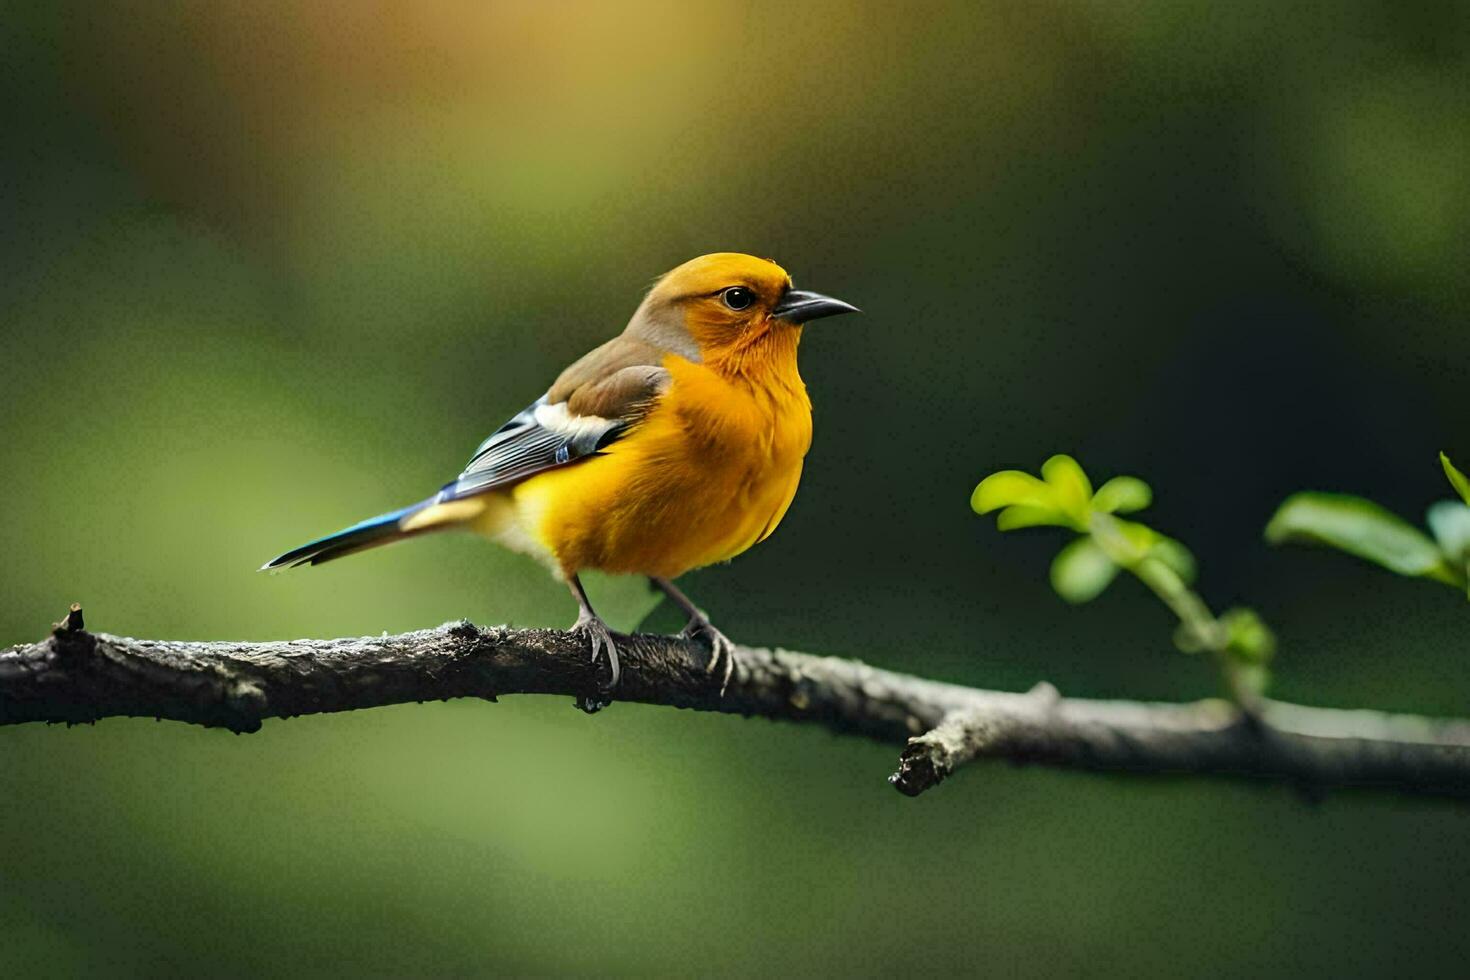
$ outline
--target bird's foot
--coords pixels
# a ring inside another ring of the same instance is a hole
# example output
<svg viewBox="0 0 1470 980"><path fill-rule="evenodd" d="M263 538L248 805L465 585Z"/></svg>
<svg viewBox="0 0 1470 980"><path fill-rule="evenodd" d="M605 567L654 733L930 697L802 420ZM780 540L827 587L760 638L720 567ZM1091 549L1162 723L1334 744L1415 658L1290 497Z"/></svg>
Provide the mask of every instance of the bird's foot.
<svg viewBox="0 0 1470 980"><path fill-rule="evenodd" d="M572 626L572 631L583 633L588 637L591 650L591 660L594 664L605 654L610 670L610 679L602 690L609 691L617 687L620 679L620 662L612 631L601 618L584 612Z"/></svg>
<svg viewBox="0 0 1470 980"><path fill-rule="evenodd" d="M705 667L706 673L712 675L723 665L720 687L720 696L724 695L734 670L734 643L705 617L699 616L692 619L680 634L683 638L691 639L704 638L710 646L710 657Z"/></svg>

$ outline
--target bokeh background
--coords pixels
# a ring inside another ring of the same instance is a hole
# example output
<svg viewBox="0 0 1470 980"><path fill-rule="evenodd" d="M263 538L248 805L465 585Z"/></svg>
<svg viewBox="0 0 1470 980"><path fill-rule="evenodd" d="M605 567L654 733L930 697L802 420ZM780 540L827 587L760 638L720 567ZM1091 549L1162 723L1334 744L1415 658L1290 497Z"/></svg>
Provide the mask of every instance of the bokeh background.
<svg viewBox="0 0 1470 980"><path fill-rule="evenodd" d="M1470 224L1470 6L1452 2L521 3L157 2L6 3L0 41L0 474L0 644L34 640L76 599L94 628L143 636L257 639L401 631L454 619L558 625L575 614L565 591L528 561L466 538L440 537L281 577L254 572L269 555L438 487L485 434L537 395L562 365L619 329L652 276L698 253L736 248L778 258L799 283L857 302L867 314L813 325L802 348L817 430L804 485L778 535L729 566L697 572L684 583L738 641L837 654L973 685L1021 689L1045 677L1067 694L1178 699L1213 693L1211 672L1171 648L1169 615L1132 582L1081 608L1064 607L1044 579L1058 538L1000 534L966 507L979 477L1069 450L1098 477L1135 472L1156 487L1151 523L1193 546L1211 603L1256 605L1280 633L1275 694L1307 703L1470 713L1470 608L1452 592L1322 552L1268 549L1260 532L1276 503L1303 487L1364 493L1411 517L1447 493L1434 453L1470 454L1466 263ZM1312 807L1283 787L977 767L916 802L884 786L897 750L806 728L620 704L589 718L560 698L418 705L273 723L249 738L144 720L0 731L0 974L575 973L1145 975L1460 973L1469 950L1470 818L1448 804L1344 793ZM653 607L639 584L598 580L594 596L626 627Z"/></svg>

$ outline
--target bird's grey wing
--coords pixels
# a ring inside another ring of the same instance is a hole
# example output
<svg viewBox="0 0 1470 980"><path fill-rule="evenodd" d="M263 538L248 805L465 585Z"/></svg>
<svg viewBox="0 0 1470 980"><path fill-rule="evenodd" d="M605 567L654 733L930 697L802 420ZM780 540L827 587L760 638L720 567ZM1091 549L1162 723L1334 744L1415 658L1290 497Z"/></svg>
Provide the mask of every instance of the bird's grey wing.
<svg viewBox="0 0 1470 980"><path fill-rule="evenodd" d="M596 454L622 436L642 419L669 381L668 371L657 365L637 364L615 368L574 387L558 384L491 435L478 448L458 478L439 491L438 502L460 499L517 482L537 473Z"/></svg>

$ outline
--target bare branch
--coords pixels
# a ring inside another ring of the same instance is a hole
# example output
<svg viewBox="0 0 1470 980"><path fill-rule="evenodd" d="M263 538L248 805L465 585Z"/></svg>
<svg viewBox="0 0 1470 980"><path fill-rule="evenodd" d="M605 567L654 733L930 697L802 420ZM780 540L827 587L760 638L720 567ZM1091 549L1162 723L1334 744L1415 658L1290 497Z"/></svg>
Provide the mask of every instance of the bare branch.
<svg viewBox="0 0 1470 980"><path fill-rule="evenodd" d="M835 731L908 744L892 783L910 796L929 788L971 759L994 758L1083 770L1263 777L1286 780L1312 792L1332 787L1364 786L1459 798L1470 796L1470 722L1265 702L1259 722L1247 719L1222 701L1170 704L1062 698L1047 684L1027 693L986 691L880 670L856 661L739 646L726 695L705 671L706 650L680 638L639 635L621 641L623 672L617 700L819 723ZM264 719L439 699L527 693L572 696L585 711L601 707L603 674L589 659L585 637L565 631L451 624L394 636L248 643L140 640L88 632L75 606L45 641L0 651L0 725L36 721L78 723L116 716L155 717L244 732L257 730Z"/></svg>
<svg viewBox="0 0 1470 980"><path fill-rule="evenodd" d="M1289 781L1311 796L1333 786L1374 786L1402 791L1459 798L1470 797L1470 722L1359 710L1326 709L1262 700L1259 719L1245 716L1226 701L1210 700L1178 705L1059 698L954 712L932 730L909 741L891 781L902 792L914 796L939 783L960 765L977 758L996 758L1091 770L1259 777Z"/></svg>

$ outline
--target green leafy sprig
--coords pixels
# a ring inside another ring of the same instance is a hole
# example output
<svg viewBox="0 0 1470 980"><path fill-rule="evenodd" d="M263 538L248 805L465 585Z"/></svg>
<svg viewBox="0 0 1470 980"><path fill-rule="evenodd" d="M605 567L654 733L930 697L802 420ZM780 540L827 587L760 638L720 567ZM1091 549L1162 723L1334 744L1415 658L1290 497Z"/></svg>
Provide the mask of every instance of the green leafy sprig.
<svg viewBox="0 0 1470 980"><path fill-rule="evenodd" d="M979 515L998 511L997 526L1002 532L1040 526L1064 527L1079 535L1062 548L1051 565L1050 584L1060 597L1073 604L1089 602L1106 590L1122 570L1141 580L1180 620L1174 644L1185 653L1209 653L1219 662L1230 695L1249 711L1267 684L1267 664L1275 652L1274 635L1255 612L1246 608L1232 609L1217 618L1192 587L1197 565L1187 547L1141 523L1117 516L1146 509L1153 500L1152 490L1143 480L1129 476L1113 477L1095 490L1082 467L1069 455L1055 455L1042 464L1039 478L1023 471L1007 470L988 475L975 489L970 503Z"/></svg>
<svg viewBox="0 0 1470 980"><path fill-rule="evenodd" d="M1281 504L1264 531L1270 543L1309 543L1330 546L1378 565L1398 575L1431 579L1470 594L1470 481L1443 452L1439 458L1444 473L1461 500L1442 500L1430 505L1425 519L1431 534L1426 534L1371 500L1351 495L1314 492L1295 493Z"/></svg>

